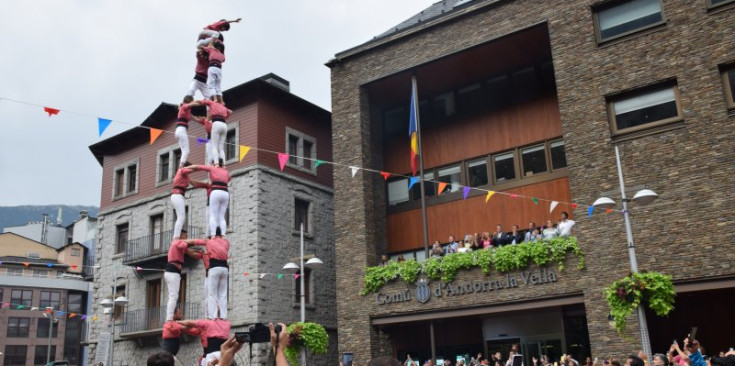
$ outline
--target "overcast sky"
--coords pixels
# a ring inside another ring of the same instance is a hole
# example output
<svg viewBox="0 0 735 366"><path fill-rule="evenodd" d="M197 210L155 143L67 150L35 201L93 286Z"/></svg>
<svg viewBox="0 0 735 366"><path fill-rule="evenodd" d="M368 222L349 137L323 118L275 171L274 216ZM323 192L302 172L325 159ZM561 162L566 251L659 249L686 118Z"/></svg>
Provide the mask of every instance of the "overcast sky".
<svg viewBox="0 0 735 366"><path fill-rule="evenodd" d="M201 28L221 18L244 18L226 33L227 60L223 73L223 90L271 72L278 74L291 82L291 92L331 111L330 72L324 64L337 53L365 42L427 7L438 0L306 0L226 1L156 0L83 1L33 0L29 1L4 1L0 15L0 42L4 47L0 70L0 97L60 108L60 115L49 118L39 108L0 100L0 121L2 141L0 149L0 206L35 204L70 204L99 205L102 169L88 149L89 145L128 129L130 125L113 122L100 139L97 134L96 116L138 125L162 102L178 103L187 90L195 66L194 43ZM79 112L92 117L69 114L63 110Z"/></svg>

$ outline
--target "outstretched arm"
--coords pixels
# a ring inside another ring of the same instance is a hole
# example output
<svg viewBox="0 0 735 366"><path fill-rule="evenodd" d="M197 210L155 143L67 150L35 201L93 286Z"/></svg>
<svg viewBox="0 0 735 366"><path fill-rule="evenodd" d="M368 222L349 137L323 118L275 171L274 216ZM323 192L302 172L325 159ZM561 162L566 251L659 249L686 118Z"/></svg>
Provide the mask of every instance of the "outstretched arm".
<svg viewBox="0 0 735 366"><path fill-rule="evenodd" d="M227 23L239 23L242 19L243 18L238 18L234 20L226 20Z"/></svg>

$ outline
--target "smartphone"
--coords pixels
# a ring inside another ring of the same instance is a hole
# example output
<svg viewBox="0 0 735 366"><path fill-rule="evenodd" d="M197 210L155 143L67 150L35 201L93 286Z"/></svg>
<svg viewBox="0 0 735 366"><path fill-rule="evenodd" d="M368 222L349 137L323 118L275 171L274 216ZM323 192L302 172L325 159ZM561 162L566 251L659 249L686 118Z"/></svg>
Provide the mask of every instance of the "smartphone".
<svg viewBox="0 0 735 366"><path fill-rule="evenodd" d="M689 337L690 342L691 342L696 339L696 335L698 328L699 327L692 327L690 332Z"/></svg>
<svg viewBox="0 0 735 366"><path fill-rule="evenodd" d="M353 353L349 352L345 352L342 354L341 361L343 366L352 366L353 364Z"/></svg>

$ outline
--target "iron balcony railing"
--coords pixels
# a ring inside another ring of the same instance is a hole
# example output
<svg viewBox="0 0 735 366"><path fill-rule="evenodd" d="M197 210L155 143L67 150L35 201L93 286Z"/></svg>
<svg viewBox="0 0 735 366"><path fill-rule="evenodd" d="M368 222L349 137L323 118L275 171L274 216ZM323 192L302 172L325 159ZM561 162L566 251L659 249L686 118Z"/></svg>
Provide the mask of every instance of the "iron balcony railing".
<svg viewBox="0 0 735 366"><path fill-rule="evenodd" d="M123 265L129 265L144 261L155 259L166 255L173 239L173 230L169 230L133 239L128 241L123 260ZM204 231L197 227L188 227L188 236L194 238L203 237Z"/></svg>
<svg viewBox="0 0 735 366"><path fill-rule="evenodd" d="M148 331L162 329L166 316L166 306L160 306L158 307L152 307L143 309L131 310L126 311L124 317L124 321L121 325L121 335L132 333ZM204 317L202 304L188 302L183 304L182 308L184 319L200 319Z"/></svg>
<svg viewBox="0 0 735 366"><path fill-rule="evenodd" d="M83 267L82 272L82 276L83 276L85 280L92 279L94 274L95 257L92 255L87 255L85 258Z"/></svg>

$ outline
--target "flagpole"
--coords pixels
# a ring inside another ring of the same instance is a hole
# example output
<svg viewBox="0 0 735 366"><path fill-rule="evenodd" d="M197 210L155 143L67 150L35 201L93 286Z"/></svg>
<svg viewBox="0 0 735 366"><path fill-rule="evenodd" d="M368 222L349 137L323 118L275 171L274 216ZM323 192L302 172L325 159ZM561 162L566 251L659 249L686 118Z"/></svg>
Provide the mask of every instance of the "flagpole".
<svg viewBox="0 0 735 366"><path fill-rule="evenodd" d="M416 124L417 144L418 151L419 171L420 195L422 219L423 231L423 242L425 253L427 260L430 256L428 235L427 214L426 209L424 179L424 172L423 155L421 139L421 133L418 98L416 77L415 74L412 78L412 92L413 98L412 102L415 113ZM436 355L432 355L433 359Z"/></svg>

